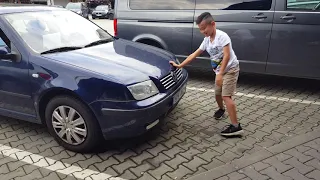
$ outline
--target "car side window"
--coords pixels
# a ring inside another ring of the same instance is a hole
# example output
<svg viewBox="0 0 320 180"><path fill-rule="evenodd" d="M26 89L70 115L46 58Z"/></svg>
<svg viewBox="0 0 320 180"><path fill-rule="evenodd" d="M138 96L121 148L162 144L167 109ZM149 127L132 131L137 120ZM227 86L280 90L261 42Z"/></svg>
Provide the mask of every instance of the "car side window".
<svg viewBox="0 0 320 180"><path fill-rule="evenodd" d="M2 60L6 60L15 61L17 63L19 63L21 59L21 55L18 50L15 46L9 39L2 30L0 27L0 58L2 62Z"/></svg>
<svg viewBox="0 0 320 180"><path fill-rule="evenodd" d="M129 5L131 9L136 10L185 10L192 9L192 11L195 7L195 0L129 0Z"/></svg>
<svg viewBox="0 0 320 180"><path fill-rule="evenodd" d="M287 10L308 11L320 11L320 0L287 0L287 6L286 4Z"/></svg>
<svg viewBox="0 0 320 180"><path fill-rule="evenodd" d="M0 36L0 47L2 47L6 46L6 44L2 38Z"/></svg>
<svg viewBox="0 0 320 180"><path fill-rule="evenodd" d="M200 9L202 10L206 9L215 10L269 10L271 9L272 1L273 0L197 0L196 2L196 9Z"/></svg>
<svg viewBox="0 0 320 180"><path fill-rule="evenodd" d="M2 30L1 28L0 30L0 47L6 47L10 48L10 41L3 31Z"/></svg>

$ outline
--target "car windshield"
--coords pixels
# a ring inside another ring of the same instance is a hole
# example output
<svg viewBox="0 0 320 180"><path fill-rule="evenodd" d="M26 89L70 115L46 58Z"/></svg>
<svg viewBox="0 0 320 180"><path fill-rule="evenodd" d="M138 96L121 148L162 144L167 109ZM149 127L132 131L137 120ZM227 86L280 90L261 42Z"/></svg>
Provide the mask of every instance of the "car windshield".
<svg viewBox="0 0 320 180"><path fill-rule="evenodd" d="M68 3L66 7L66 9L70 9L68 10L73 9L81 9L81 4L79 3Z"/></svg>
<svg viewBox="0 0 320 180"><path fill-rule="evenodd" d="M13 28L21 37L28 46L37 53L40 53L57 48L68 47L83 47L94 42L104 40L112 40L112 36L96 25L90 21L70 11L66 10L55 10L53 11L30 12L10 14L4 15L5 18Z"/></svg>
<svg viewBox="0 0 320 180"><path fill-rule="evenodd" d="M97 5L96 10L108 10L108 6L98 6Z"/></svg>

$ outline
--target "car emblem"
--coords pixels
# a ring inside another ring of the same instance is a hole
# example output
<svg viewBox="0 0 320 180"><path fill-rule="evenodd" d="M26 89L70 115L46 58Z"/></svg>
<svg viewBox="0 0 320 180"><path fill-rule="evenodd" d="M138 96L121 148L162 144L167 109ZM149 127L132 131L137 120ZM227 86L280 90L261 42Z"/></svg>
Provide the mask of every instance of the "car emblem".
<svg viewBox="0 0 320 180"><path fill-rule="evenodd" d="M172 70L171 75L174 82L177 82L177 76Z"/></svg>

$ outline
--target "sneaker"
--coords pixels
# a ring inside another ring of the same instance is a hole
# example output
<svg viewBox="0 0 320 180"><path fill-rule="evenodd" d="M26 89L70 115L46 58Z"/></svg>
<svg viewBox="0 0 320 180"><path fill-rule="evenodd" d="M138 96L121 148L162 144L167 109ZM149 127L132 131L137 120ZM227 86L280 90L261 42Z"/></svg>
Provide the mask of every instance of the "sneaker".
<svg viewBox="0 0 320 180"><path fill-rule="evenodd" d="M244 132L240 124L239 123L238 127L233 126L235 125L230 124L230 126L229 124L225 130L222 130L221 135L224 136L235 136L242 135Z"/></svg>
<svg viewBox="0 0 320 180"><path fill-rule="evenodd" d="M225 110L224 109L220 109L216 111L214 115L214 118L218 120L223 118L224 114L225 114Z"/></svg>

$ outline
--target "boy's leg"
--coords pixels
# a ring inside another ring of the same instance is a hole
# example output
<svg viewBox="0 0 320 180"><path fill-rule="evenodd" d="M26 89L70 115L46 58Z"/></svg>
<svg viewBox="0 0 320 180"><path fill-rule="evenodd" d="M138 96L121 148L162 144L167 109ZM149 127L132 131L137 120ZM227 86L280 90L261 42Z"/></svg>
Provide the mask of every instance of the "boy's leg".
<svg viewBox="0 0 320 180"><path fill-rule="evenodd" d="M224 109L222 110L226 109L224 108L222 95L216 95L215 98L218 105L219 109Z"/></svg>
<svg viewBox="0 0 320 180"><path fill-rule="evenodd" d="M225 102L227 110L228 113L232 124L236 126L238 125L237 115L235 102L233 100L231 96L224 96L223 99L224 103Z"/></svg>
<svg viewBox="0 0 320 180"><path fill-rule="evenodd" d="M237 116L236 107L235 103L232 97L235 93L239 74L239 67L232 69L224 75L223 80L222 93L222 97L225 104L231 121L231 125L226 129L221 132L222 135L228 136L239 135L243 133L241 126L238 122Z"/></svg>
<svg viewBox="0 0 320 180"><path fill-rule="evenodd" d="M217 109L214 115L214 118L218 120L218 119L222 119L225 112L225 109L223 104L222 91L222 87L217 86L215 82L215 98L219 108L218 111Z"/></svg>

